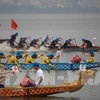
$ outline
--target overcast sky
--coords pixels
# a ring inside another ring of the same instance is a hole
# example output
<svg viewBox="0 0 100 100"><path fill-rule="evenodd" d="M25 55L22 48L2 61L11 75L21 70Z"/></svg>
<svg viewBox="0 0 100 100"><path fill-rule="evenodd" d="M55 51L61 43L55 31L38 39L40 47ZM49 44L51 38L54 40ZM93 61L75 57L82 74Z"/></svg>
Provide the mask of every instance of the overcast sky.
<svg viewBox="0 0 100 100"><path fill-rule="evenodd" d="M38 12L50 13L48 12L53 13L51 12L55 13L58 12L56 13L60 13L64 12L62 13L73 12L100 12L100 0L0 0L0 13L21 13L19 12L24 13L29 13L27 12L34 13Z"/></svg>

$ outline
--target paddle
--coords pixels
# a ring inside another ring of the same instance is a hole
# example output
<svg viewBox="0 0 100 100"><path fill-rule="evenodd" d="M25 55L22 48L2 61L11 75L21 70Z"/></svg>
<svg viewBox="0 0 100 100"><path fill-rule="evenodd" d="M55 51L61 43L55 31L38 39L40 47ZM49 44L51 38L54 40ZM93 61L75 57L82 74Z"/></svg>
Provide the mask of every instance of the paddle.
<svg viewBox="0 0 100 100"><path fill-rule="evenodd" d="M54 69L56 65L59 61L61 55L61 51L57 51L56 54L57 58L55 63L54 64Z"/></svg>
<svg viewBox="0 0 100 100"><path fill-rule="evenodd" d="M98 37L95 37L91 38L95 41L97 38ZM94 43L93 46L95 46Z"/></svg>
<svg viewBox="0 0 100 100"><path fill-rule="evenodd" d="M75 38L73 38L74 41L77 47L77 43Z"/></svg>
<svg viewBox="0 0 100 100"><path fill-rule="evenodd" d="M13 66L12 69L11 73L10 71L9 74L9 75L5 77L1 80L0 79L0 83L7 79L9 77L13 74L18 73L19 72L17 66Z"/></svg>

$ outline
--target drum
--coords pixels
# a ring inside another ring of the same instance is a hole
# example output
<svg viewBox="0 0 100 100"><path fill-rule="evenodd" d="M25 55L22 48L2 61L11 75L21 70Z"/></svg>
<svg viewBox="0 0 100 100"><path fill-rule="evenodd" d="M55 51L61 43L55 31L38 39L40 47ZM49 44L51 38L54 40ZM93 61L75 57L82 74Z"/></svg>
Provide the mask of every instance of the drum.
<svg viewBox="0 0 100 100"><path fill-rule="evenodd" d="M24 77L21 83L20 84L21 87L25 87L27 85L32 83L32 81L28 76L24 76Z"/></svg>
<svg viewBox="0 0 100 100"><path fill-rule="evenodd" d="M72 60L72 63L80 63L81 61L81 60L78 55L76 55L72 58L71 62Z"/></svg>

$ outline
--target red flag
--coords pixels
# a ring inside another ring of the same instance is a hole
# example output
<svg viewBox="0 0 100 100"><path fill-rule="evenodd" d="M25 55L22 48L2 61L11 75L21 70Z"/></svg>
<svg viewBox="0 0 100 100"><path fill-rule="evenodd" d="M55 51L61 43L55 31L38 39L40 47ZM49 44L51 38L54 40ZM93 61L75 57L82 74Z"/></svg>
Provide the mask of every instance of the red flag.
<svg viewBox="0 0 100 100"><path fill-rule="evenodd" d="M12 19L11 20L11 28L15 30L17 30L18 26L16 22Z"/></svg>

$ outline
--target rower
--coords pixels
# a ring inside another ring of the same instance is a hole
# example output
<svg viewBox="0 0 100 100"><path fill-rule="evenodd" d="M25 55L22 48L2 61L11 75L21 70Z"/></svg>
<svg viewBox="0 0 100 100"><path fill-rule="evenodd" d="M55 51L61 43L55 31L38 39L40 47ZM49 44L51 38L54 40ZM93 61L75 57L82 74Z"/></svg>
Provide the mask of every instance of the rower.
<svg viewBox="0 0 100 100"><path fill-rule="evenodd" d="M28 43L25 41L30 37L21 37L20 40L19 45L18 43L18 47L21 49L24 49L26 44L28 48Z"/></svg>
<svg viewBox="0 0 100 100"><path fill-rule="evenodd" d="M83 40L82 38L83 43L81 47L82 48L92 47L93 46L91 41L89 40L87 40L83 38Z"/></svg>
<svg viewBox="0 0 100 100"><path fill-rule="evenodd" d="M33 39L30 44L30 46L32 46L36 48L39 48L40 46L38 43L40 38L36 39Z"/></svg>
<svg viewBox="0 0 100 100"><path fill-rule="evenodd" d="M59 44L57 45L61 45L63 44L58 42L61 41L61 37L54 39L51 43L49 47L50 48L57 48L59 47L55 45Z"/></svg>
<svg viewBox="0 0 100 100"><path fill-rule="evenodd" d="M88 60L81 59L85 62L92 63L96 62L96 60L95 55L93 51L89 51L90 57L90 59Z"/></svg>
<svg viewBox="0 0 100 100"><path fill-rule="evenodd" d="M3 65L1 61L1 59L5 59L11 57L11 55L5 56L3 52L0 52L0 67L4 66Z"/></svg>
<svg viewBox="0 0 100 100"><path fill-rule="evenodd" d="M54 56L54 54L50 53L52 54L47 55L46 57L42 58L40 63L42 64L46 64L50 66L50 67L54 67L52 64L51 60L54 59L58 58L59 56L60 55Z"/></svg>
<svg viewBox="0 0 100 100"><path fill-rule="evenodd" d="M50 41L48 34L41 44L41 46L45 46L46 48L46 44L50 45L49 39Z"/></svg>
<svg viewBox="0 0 100 100"><path fill-rule="evenodd" d="M16 33L12 35L10 41L10 45L11 47L15 47L15 46L14 42L18 44L16 41L16 37L18 36L18 33Z"/></svg>
<svg viewBox="0 0 100 100"><path fill-rule="evenodd" d="M23 41L23 37L21 37L19 43L18 44L18 48L21 48L19 49L24 48Z"/></svg>
<svg viewBox="0 0 100 100"><path fill-rule="evenodd" d="M77 46L73 44L70 42L74 39L69 38L71 39L66 40L62 47L62 48L66 48L75 47Z"/></svg>
<svg viewBox="0 0 100 100"><path fill-rule="evenodd" d="M38 54L34 53L30 56L32 57L26 57L25 60L24 64L31 64L35 62L35 59L39 58L44 55L42 54L36 55Z"/></svg>
<svg viewBox="0 0 100 100"><path fill-rule="evenodd" d="M19 59L26 57L24 56L19 52L17 52L16 55L12 56L8 59L7 64L17 64L15 65L20 66L19 61Z"/></svg>

